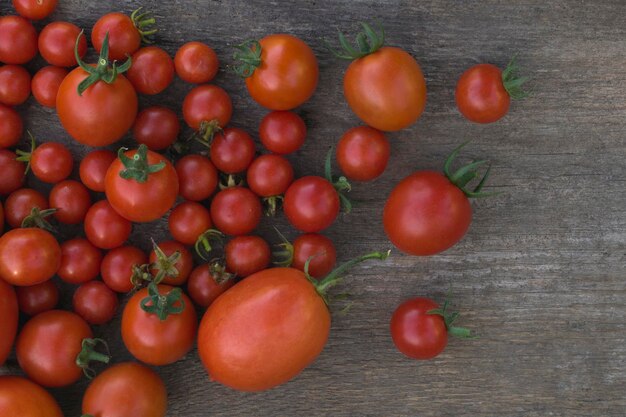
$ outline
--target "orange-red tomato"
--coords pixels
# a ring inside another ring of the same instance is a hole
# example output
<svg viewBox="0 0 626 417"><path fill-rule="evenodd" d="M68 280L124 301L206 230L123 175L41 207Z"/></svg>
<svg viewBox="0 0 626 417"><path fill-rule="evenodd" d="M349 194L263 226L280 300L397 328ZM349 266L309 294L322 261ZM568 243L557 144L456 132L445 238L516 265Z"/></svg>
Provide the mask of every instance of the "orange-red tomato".
<svg viewBox="0 0 626 417"><path fill-rule="evenodd" d="M18 325L18 304L15 291L12 286L0 279L0 333L3 337L0 337L0 365L4 364L12 348Z"/></svg>
<svg viewBox="0 0 626 417"><path fill-rule="evenodd" d="M34 285L48 280L57 272L61 261L61 249L59 244L52 234L42 229L36 228L22 228L11 230L0 237L0 278L13 285Z"/></svg>
<svg viewBox="0 0 626 417"><path fill-rule="evenodd" d="M458 109L468 120L478 123L491 123L496 121L505 116L508 112L510 106L511 98L505 87L502 75L502 71L494 65L490 64L478 64L470 68L463 73L459 79L456 87L455 96Z"/></svg>
<svg viewBox="0 0 626 417"><path fill-rule="evenodd" d="M63 417L63 414L54 398L45 389L25 378L14 376L0 376L0 415L4 416L35 417Z"/></svg>

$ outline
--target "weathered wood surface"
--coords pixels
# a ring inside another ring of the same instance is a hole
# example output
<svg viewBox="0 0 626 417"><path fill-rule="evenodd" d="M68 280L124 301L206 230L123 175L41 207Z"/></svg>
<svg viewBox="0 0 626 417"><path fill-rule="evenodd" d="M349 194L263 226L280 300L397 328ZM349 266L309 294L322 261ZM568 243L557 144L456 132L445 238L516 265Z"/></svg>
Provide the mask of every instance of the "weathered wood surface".
<svg viewBox="0 0 626 417"><path fill-rule="evenodd" d="M474 139L465 156L490 158L494 166L489 188L506 193L498 197L473 202L475 217L469 233L460 244L441 255L425 258L407 257L395 251L386 263L372 263L355 268L344 284L354 303L348 315L335 314L329 343L319 359L292 382L264 394L242 394L209 382L194 351L177 364L158 369L169 389L169 416L572 416L626 416L626 192L626 8L623 1L494 1L474 2L442 1L217 1L183 0L175 2L145 1L144 6L156 12L161 29L157 42L173 55L183 41L202 40L216 49L224 65L231 63L231 47L242 40L276 32L291 32L311 44L320 59L321 79L316 95L300 109L310 128L306 145L292 158L298 174L321 173L324 154L345 130L359 123L342 98L341 78L346 64L330 57L319 39L334 39L337 29L354 30L359 20L378 19L386 28L388 43L406 48L421 63L428 82L428 103L423 117L412 128L391 135L393 156L387 172L373 184L356 184L351 194L359 203L352 214L343 216L326 234L336 242L342 261L362 252L390 247L381 227L381 213L386 195L397 181L418 168L440 169L444 158L460 141ZM481 338L469 341L452 340L440 358L425 362L407 360L393 348L387 325L394 307L406 298L420 295L442 299L451 286L455 303L463 312L462 324L475 329ZM526 73L532 75L533 98L513 104L510 115L498 123L480 127L460 117L454 102L454 84L463 70L474 63L489 62L503 66L515 52ZM131 11L138 2L61 0L54 18L69 20L89 30L99 15L112 10ZM215 81L231 93L236 109L232 124L254 131L265 112L249 98L240 79L224 70ZM27 126L41 140L69 140L52 111L42 109L31 100L19 109L27 118ZM86 383L54 392L68 417L80 415L80 399ZM177 109L190 86L177 80L163 95L141 99L142 105L158 102ZM118 318L95 332L111 342L115 361L131 359L121 343ZM133 241L147 248L147 237L165 235L166 223L161 220L156 234L154 225L136 227ZM2 14L12 12L8 0L0 5ZM260 232L275 242L269 225ZM77 158L87 150L73 145ZM17 372L13 363L0 372ZM284 219L277 220L282 230L289 230Z"/></svg>

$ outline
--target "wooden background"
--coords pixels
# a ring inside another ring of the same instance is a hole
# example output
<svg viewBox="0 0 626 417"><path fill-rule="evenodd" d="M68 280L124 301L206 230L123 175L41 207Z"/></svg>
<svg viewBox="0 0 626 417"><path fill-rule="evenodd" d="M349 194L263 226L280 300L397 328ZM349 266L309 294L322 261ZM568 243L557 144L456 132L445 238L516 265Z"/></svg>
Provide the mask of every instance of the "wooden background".
<svg viewBox="0 0 626 417"><path fill-rule="evenodd" d="M413 127L390 135L393 157L385 174L374 183L356 184L351 194L358 204L352 214L343 216L325 233L335 241L342 261L361 253L390 247L380 223L385 198L395 183L418 168L441 169L444 157L460 142L472 139L464 154L466 158L489 158L494 166L489 189L506 192L502 196L473 202L475 218L468 234L460 244L438 256L420 258L401 255L396 249L388 261L355 267L342 289L350 292L353 306L347 315L335 314L329 343L319 359L292 382L266 393L243 394L209 382L195 351L176 364L158 369L169 390L169 416L621 416L626 415L626 309L625 305L626 259L626 4L622 1L393 1L217 1L184 0L172 2L146 1L143 5L155 12L161 28L157 43L173 55L183 42L200 39L215 48L224 67L230 63L233 44L281 31L295 34L310 44L319 58L321 75L317 94L297 111L306 118L310 133L305 146L291 157L298 175L321 174L324 154L345 130L360 123L343 100L341 79L346 63L335 60L324 48L320 38L335 39L337 29L355 31L358 21L376 19L385 25L388 44L406 48L422 66L428 85L427 110ZM388 329L389 317L400 302L415 295L443 299L450 286L463 315L459 323L476 330L479 340L451 340L442 356L427 362L407 360L394 348ZM526 73L532 76L533 97L513 104L509 115L495 124L480 126L462 119L454 104L454 87L461 72L473 64L487 61L503 67L515 52ZM130 11L140 5L130 1L61 0L53 19L68 20L88 30L105 11ZM255 132L265 111L249 98L241 80L225 70L215 80L232 95L235 111L232 124ZM40 108L32 99L19 109L40 141L69 141L53 111ZM178 110L190 86L177 80L163 95L141 99L142 105L160 103ZM85 381L66 389L53 391L68 416L78 416ZM130 359L119 338L119 317L94 331L111 342L115 362ZM164 237L166 220L136 228L132 240L147 249L149 237ZM259 232L270 240L277 241L267 221ZM281 216L275 223L290 236L296 236ZM13 359L0 373L19 372ZM0 13L13 13L9 1L2 0ZM73 144L77 159L88 150Z"/></svg>

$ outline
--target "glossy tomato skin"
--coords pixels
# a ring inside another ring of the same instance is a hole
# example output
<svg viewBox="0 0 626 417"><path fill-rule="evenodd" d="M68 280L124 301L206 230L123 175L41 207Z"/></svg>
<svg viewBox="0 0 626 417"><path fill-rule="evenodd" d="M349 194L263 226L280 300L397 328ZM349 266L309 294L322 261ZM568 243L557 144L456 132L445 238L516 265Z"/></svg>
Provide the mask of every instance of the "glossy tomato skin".
<svg viewBox="0 0 626 417"><path fill-rule="evenodd" d="M190 298L194 301L195 304L203 308L206 308L222 294L234 285L234 280L228 279L220 283L218 283L215 277L211 272L209 264L204 263L194 268L187 282L187 287Z"/></svg>
<svg viewBox="0 0 626 417"><path fill-rule="evenodd" d="M100 417L137 416L146 417L165 417L167 408L167 394L165 385L157 373L145 366L135 362L124 362L109 367L93 379L85 392L82 402L82 413Z"/></svg>
<svg viewBox="0 0 626 417"><path fill-rule="evenodd" d="M368 125L381 131L398 131L414 123L420 116L425 108L426 98L426 83L419 64L404 50L394 47L383 47L375 52L352 62L346 71L344 78L344 95L350 107L357 116Z"/></svg>
<svg viewBox="0 0 626 417"><path fill-rule="evenodd" d="M295 113L288 111L273 111L264 116L259 127L259 135L261 142L269 152L281 155L292 153L300 149L304 143L306 138L307 130L305 123L300 116Z"/></svg>
<svg viewBox="0 0 626 417"><path fill-rule="evenodd" d="M81 181L86 187L93 191L104 192L105 188L105 177L109 167L117 157L112 151L106 150L95 150L88 153L80 162L79 173Z"/></svg>
<svg viewBox="0 0 626 417"><path fill-rule="evenodd" d="M288 160L281 156L272 154L267 154L260 156L254 160L247 170L247 184L254 193L261 197L268 197L281 195L285 193L294 178L294 172L293 168Z"/></svg>
<svg viewBox="0 0 626 417"><path fill-rule="evenodd" d="M34 285L48 280L56 273L60 265L61 251L59 244L53 235L43 229L33 228L23 228L10 230L0 237L0 278L12 285L23 286Z"/></svg>
<svg viewBox="0 0 626 417"><path fill-rule="evenodd" d="M115 291L121 293L125 293L129 292L133 289L133 285L131 281L132 271L133 266L140 266L148 263L148 256L140 249L133 246L124 246L113 249L106 254L103 259L101 265L101 274L103 282L110 288Z"/></svg>
<svg viewBox="0 0 626 417"><path fill-rule="evenodd" d="M12 349L18 326L18 303L15 290L12 286L0 279L0 300L3 300L0 304L0 334L2 334L2 338L0 338L0 366L4 364Z"/></svg>
<svg viewBox="0 0 626 417"><path fill-rule="evenodd" d="M322 235L314 233L309 233L298 236L293 243L293 258L291 267L303 271L307 260L310 260L308 272L313 278L322 278L329 274L333 269L336 263L336 250L332 240Z"/></svg>
<svg viewBox="0 0 626 417"><path fill-rule="evenodd" d="M346 177L351 180L362 181L370 181L375 179L383 173L387 165L390 155L390 145L387 139L382 132L368 126L360 126L348 130L341 138L337 146L336 153L336 158L340 168Z"/></svg>
<svg viewBox="0 0 626 417"><path fill-rule="evenodd" d="M57 0L13 0L12 2L15 9L20 16L30 20L40 20L44 19L54 11L57 5Z"/></svg>
<svg viewBox="0 0 626 417"><path fill-rule="evenodd" d="M316 359L321 352L328 338L331 320L329 311L323 300L301 271L291 268L272 268L253 274L230 289L213 302L202 319L198 335L198 351L203 364L212 379L232 388L243 391L260 391L269 389L286 382L293 378Z"/></svg>
<svg viewBox="0 0 626 417"><path fill-rule="evenodd" d="M492 123L504 117L508 112L510 105L510 97L504 86L502 78L502 71L494 65L490 64L478 64L465 71L461 76L457 84L455 95L457 106L460 112L469 120L478 123Z"/></svg>
<svg viewBox="0 0 626 417"><path fill-rule="evenodd" d="M219 68L219 61L217 55L214 50L204 43L194 41L187 43L180 47L176 53L174 60L175 69L178 76L184 81L195 84L200 84L209 82L216 76Z"/></svg>
<svg viewBox="0 0 626 417"><path fill-rule="evenodd" d="M0 62L7 64L24 64L30 61L37 55L38 49L38 42L37 44L38 35L34 26L27 20L20 16L7 15L0 17Z"/></svg>
<svg viewBox="0 0 626 417"><path fill-rule="evenodd" d="M7 148L15 146L21 139L23 131L23 122L21 116L12 108L6 105L0 104L0 148Z"/></svg>
<svg viewBox="0 0 626 417"><path fill-rule="evenodd" d="M49 280L42 283L31 286L23 286L15 288L18 302L19 310L29 316L34 316L43 312L54 309L58 304L59 300L59 290L53 280Z"/></svg>
<svg viewBox="0 0 626 417"><path fill-rule="evenodd" d="M262 207L258 197L253 192L246 188L240 187L231 187L223 190L216 194L211 203L210 209L211 217L216 227L222 232L229 235L242 235L247 234L254 230L261 220L262 212Z"/></svg>
<svg viewBox="0 0 626 417"><path fill-rule="evenodd" d="M242 129L231 127L225 129L214 136L210 149L210 158L216 168L220 171L227 174L233 174L245 171L253 161L256 152L254 142L250 135Z"/></svg>
<svg viewBox="0 0 626 417"><path fill-rule="evenodd" d="M175 207L171 212L168 219L168 228L173 238L178 241L186 245L194 245L201 234L212 227L212 222L210 216L209 210L197 202L186 201Z"/></svg>
<svg viewBox="0 0 626 417"><path fill-rule="evenodd" d="M179 181L179 192L182 197L188 200L195 201L201 201L210 197L216 189L218 184L218 174L217 170L209 158L199 155L192 154L184 156L176 163L175 167Z"/></svg>
<svg viewBox="0 0 626 417"><path fill-rule="evenodd" d="M77 224L83 221L88 210L91 205L91 197L86 187L80 182L72 180L65 180L56 184L49 193L49 206L57 209L53 216L60 222L66 224Z"/></svg>
<svg viewBox="0 0 626 417"><path fill-rule="evenodd" d="M16 160L17 156L12 150L0 149L0 171L3 173L0 176L0 195L7 195L19 189L24 184L25 178L25 171L26 167L25 163Z"/></svg>
<svg viewBox="0 0 626 417"><path fill-rule="evenodd" d="M183 102L183 117L188 126L197 131L203 121L208 122L217 120L219 126L224 127L229 123L233 111L231 98L226 91L220 87L210 84L194 87L186 96Z"/></svg>
<svg viewBox="0 0 626 417"><path fill-rule="evenodd" d="M178 275L173 277L167 276L162 282L166 284L177 286L183 285L187 280L193 268L193 257L187 248L182 243L172 240L161 242L158 245L165 255L169 257L178 251L181 255L179 261L174 265L178 272ZM149 262L152 264L157 261L156 251L152 250L149 256ZM158 273L158 269L152 269L151 272L153 276Z"/></svg>
<svg viewBox="0 0 626 417"><path fill-rule="evenodd" d="M436 254L449 248L461 240L467 231L471 222L472 215L471 206L468 199L462 191L442 174L434 171L418 171L402 180L392 191L387 200L383 214L383 223L386 234L394 245L407 254L423 256Z"/></svg>
<svg viewBox="0 0 626 417"><path fill-rule="evenodd" d="M132 229L132 225L130 221L119 215L111 205L105 199L92 205L85 216L84 227L85 234L88 240L95 246L102 249L112 249L123 245L129 237Z"/></svg>
<svg viewBox="0 0 626 417"><path fill-rule="evenodd" d="M173 363L180 359L192 349L195 340L197 328L197 316L191 300L184 294L181 295L184 303L184 310L178 314L170 314L163 322L154 314L147 313L141 308L140 303L148 294L147 288L143 288L133 295L125 306L122 316L122 338L126 347L133 356L145 363L158 366ZM174 288L166 285L159 285L159 293L165 295Z"/></svg>
<svg viewBox="0 0 626 417"><path fill-rule="evenodd" d="M56 108L56 99L59 88L63 80L69 72L64 68L53 66L46 66L36 72L31 81L31 90L33 95L40 105L51 108Z"/></svg>
<svg viewBox="0 0 626 417"><path fill-rule="evenodd" d="M228 271L240 277L246 277L266 268L267 268L271 260L271 250L268 244L263 238L253 235L248 235L244 236L238 236L232 239L225 245L224 249L226 266Z"/></svg>
<svg viewBox="0 0 626 417"><path fill-rule="evenodd" d="M25 378L13 376L4 375L0 377L0 415L5 416L34 417L64 417L62 412L58 404L52 396L45 389Z"/></svg>
<svg viewBox="0 0 626 417"><path fill-rule="evenodd" d="M5 217L8 224L13 228L19 228L26 217L31 214L32 209L36 207L42 210L48 209L48 202L43 194L33 189L27 188L22 188L15 191L9 195L5 202Z"/></svg>
<svg viewBox="0 0 626 417"><path fill-rule="evenodd" d="M114 317L119 303L116 293L110 289L101 281L90 281L79 286L74 293L72 303L74 311L87 322L93 325L100 325L108 322Z"/></svg>
<svg viewBox="0 0 626 417"><path fill-rule="evenodd" d="M287 190L285 194L283 208L285 214L290 223L299 230L309 233L316 233L330 226L336 218L340 209L340 203L338 195L333 185L324 178L316 176L305 176L293 182Z"/></svg>
<svg viewBox="0 0 626 417"><path fill-rule="evenodd" d="M82 238L75 238L61 243L61 264L56 274L64 281L73 284L81 284L95 279L99 275L103 256L101 251L86 239Z"/></svg>
<svg viewBox="0 0 626 417"><path fill-rule="evenodd" d="M165 90L172 82L174 75L174 64L167 52L160 48L155 46L149 46L137 50L132 56L132 64L127 73L127 77L138 93L149 95L155 95Z"/></svg>
<svg viewBox="0 0 626 417"><path fill-rule="evenodd" d="M136 141L141 144L145 144L150 150L155 151L166 149L176 140L180 131L180 123L175 112L168 108L157 106L152 106L141 111L138 115L133 127L133 135Z"/></svg>
<svg viewBox="0 0 626 417"><path fill-rule="evenodd" d="M441 315L427 313L432 310L439 308L438 304L428 298L415 298L406 301L396 308L391 319L390 328L393 341L400 352L413 359L432 359L441 353L447 344L448 334L444 320Z"/></svg>
<svg viewBox="0 0 626 417"><path fill-rule="evenodd" d="M5 65L0 67L0 103L10 106L16 106L22 104L29 98L31 91L31 77L29 72L24 67L17 65Z"/></svg>
<svg viewBox="0 0 626 417"><path fill-rule="evenodd" d="M109 59L112 60L122 61L133 54L141 46L141 37L133 22L130 17L122 13L117 12L114 12L103 15L93 26L91 36L92 44L99 53L102 47L105 36L108 31L109 37Z"/></svg>
<svg viewBox="0 0 626 417"><path fill-rule="evenodd" d="M74 53L76 41L82 30L72 23L60 21L54 21L45 26L39 35L38 42L39 51L42 56L50 65L54 65L60 67L70 67L78 65ZM78 53L81 58L84 56L87 50L87 39L82 35L78 43Z"/></svg>
<svg viewBox="0 0 626 417"><path fill-rule="evenodd" d="M32 171L35 176L42 181L49 183L57 183L65 179L71 174L73 166L73 160L70 152L64 144L56 142L47 142L38 146L32 153L30 162Z"/></svg>

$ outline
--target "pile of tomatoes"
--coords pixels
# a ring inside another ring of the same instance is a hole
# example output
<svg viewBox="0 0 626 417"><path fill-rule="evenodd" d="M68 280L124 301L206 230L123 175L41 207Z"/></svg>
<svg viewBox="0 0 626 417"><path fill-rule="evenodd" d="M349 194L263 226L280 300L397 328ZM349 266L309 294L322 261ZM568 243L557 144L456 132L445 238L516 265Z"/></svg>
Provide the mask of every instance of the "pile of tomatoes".
<svg viewBox="0 0 626 417"><path fill-rule="evenodd" d="M332 241L320 233L332 225L342 209L350 211L350 182L373 181L385 171L392 150L385 133L410 127L422 115L426 100L426 83L418 62L401 48L384 46L384 33L365 24L354 47L341 34L339 58L351 60L343 79L345 99L364 124L346 131L328 155L324 175L295 178L292 164L283 156L297 151L307 139L306 123L294 110L314 95L320 75L316 56L306 42L289 34L274 34L236 47L234 72L243 78L251 98L269 111L258 127L259 146L248 131L228 125L234 108L228 92L211 82L221 66L214 50L203 42L186 42L173 57L156 45L142 46L156 34L154 17L138 9L130 15L116 12L103 15L90 30L90 42L100 57L94 65L83 62L89 46L83 31L70 22L52 21L38 33L30 20L46 19L56 7L56 0L12 0L18 15L0 16L0 196L0 228L6 226L0 242L0 365L13 350L26 377L0 376L0 415L61 416L59 407L43 387L63 387L74 383L84 374L93 379L83 397L82 413L96 417L119 415L164 416L167 406L165 385L158 375L144 364L159 366L176 362L191 351L197 340L199 357L213 380L244 392L270 389L295 377L321 353L330 332L329 291L350 267L365 260L387 258L389 251L366 254L335 268L337 254ZM422 256L438 254L456 244L467 233L472 215L469 198L490 195L481 191L490 172L478 173L487 161L479 161L451 170L462 145L453 151L440 172L418 171L399 182L388 197L381 219L390 241L405 253ZM444 350L448 334L469 338L469 331L452 325L458 315L429 299L419 298L402 303L391 319L391 334L399 350L410 357L428 360ZM460 112L470 120L482 123L497 121L508 111L510 98L523 95L512 65L504 71L487 64L471 68L460 78L456 93ZM40 105L55 109L62 126L75 141L94 148L78 163L79 178L70 178L76 161L65 144L49 141L40 144L24 130L21 115L14 109L32 95ZM122 310L121 335L126 348L140 362L114 363L96 376L92 362L110 363L106 341L94 337L91 326L109 322L119 309L119 294L128 294ZM152 95L164 92L176 76L193 86L178 110L194 135L182 137L178 112L160 105L139 109L138 94ZM253 234L259 223L281 211L300 235L292 243L285 239L275 253L263 237ZM171 239L154 243L149 255L127 243L135 223L150 223L166 216ZM53 276L75 287L72 312L56 309L60 297ZM29 174L53 186L48 195L24 185ZM49 64L31 75L23 66L38 54ZM137 145L130 150L114 145L130 131ZM84 237L67 237L65 225L83 225ZM18 332L18 312L30 317ZM333 159L343 173L339 178L332 175Z"/></svg>

